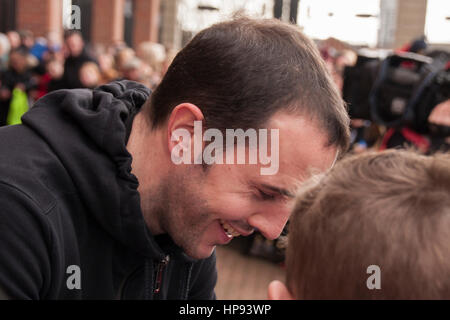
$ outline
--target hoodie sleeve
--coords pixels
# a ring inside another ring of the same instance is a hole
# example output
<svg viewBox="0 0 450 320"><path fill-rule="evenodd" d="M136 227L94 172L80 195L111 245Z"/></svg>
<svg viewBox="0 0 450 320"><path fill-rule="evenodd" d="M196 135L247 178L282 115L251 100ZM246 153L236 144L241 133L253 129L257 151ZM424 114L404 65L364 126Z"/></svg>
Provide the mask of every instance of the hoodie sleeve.
<svg viewBox="0 0 450 320"><path fill-rule="evenodd" d="M0 292L3 292L3 298L14 299L41 299L48 287L50 262L45 229L46 225L43 213L29 197L21 191L10 185L0 182Z"/></svg>
<svg viewBox="0 0 450 320"><path fill-rule="evenodd" d="M196 263L192 271L191 287L189 293L188 300L215 300L216 296L214 291L217 281L216 258L215 250L209 258Z"/></svg>

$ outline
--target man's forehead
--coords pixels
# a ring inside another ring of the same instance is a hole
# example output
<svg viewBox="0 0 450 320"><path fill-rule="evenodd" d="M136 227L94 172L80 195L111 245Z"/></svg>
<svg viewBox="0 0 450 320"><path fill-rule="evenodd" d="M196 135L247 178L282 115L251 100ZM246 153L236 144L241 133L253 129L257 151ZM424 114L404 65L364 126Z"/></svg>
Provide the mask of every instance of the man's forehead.
<svg viewBox="0 0 450 320"><path fill-rule="evenodd" d="M278 113L272 117L268 124L270 128L275 128L279 129L279 147L280 173L287 169L291 174L298 173L306 173L310 170L317 170L324 171L330 168L335 162L338 156L338 151L336 146L328 146L328 136L324 129L320 126L316 120L308 116L296 115L294 116L287 113Z"/></svg>

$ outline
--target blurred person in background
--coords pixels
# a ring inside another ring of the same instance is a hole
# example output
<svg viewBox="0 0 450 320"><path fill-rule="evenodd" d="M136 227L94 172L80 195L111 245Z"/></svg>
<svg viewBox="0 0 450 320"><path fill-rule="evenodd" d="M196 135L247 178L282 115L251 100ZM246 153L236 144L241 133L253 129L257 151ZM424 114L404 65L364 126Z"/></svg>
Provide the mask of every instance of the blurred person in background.
<svg viewBox="0 0 450 320"><path fill-rule="evenodd" d="M428 119L428 122L433 125L443 126L449 128L450 128L450 99L446 99L448 100L442 102L435 107L432 111ZM433 149L438 151L445 152L450 152L450 134L449 136L432 139L432 144L434 144Z"/></svg>
<svg viewBox="0 0 450 320"><path fill-rule="evenodd" d="M60 52L62 48L62 46L60 36L57 32L48 32L46 37L47 41L47 48L49 52L53 53Z"/></svg>
<svg viewBox="0 0 450 320"><path fill-rule="evenodd" d="M61 60L64 59L63 53L62 51L61 42L59 38L59 34L55 32L49 32L45 38L41 37L37 38L34 45L31 49L30 53L36 57L41 65L45 67L46 62L53 59L53 58L57 58Z"/></svg>
<svg viewBox="0 0 450 320"><path fill-rule="evenodd" d="M33 32L29 30L20 30L18 33L20 37L20 45L18 48L27 53L27 63L28 67L33 68L38 66L39 64L39 60L37 56L34 54L38 55L38 51L40 51L40 49L34 52L32 52L32 50L36 43L35 40Z"/></svg>
<svg viewBox="0 0 450 320"><path fill-rule="evenodd" d="M134 57L129 60L125 62L122 68L123 78L129 80L142 83L145 82L145 66L143 62L138 57Z"/></svg>
<svg viewBox="0 0 450 320"><path fill-rule="evenodd" d="M107 48L106 52L110 54L114 55L124 49L129 48L127 44L122 40L114 40Z"/></svg>
<svg viewBox="0 0 450 320"><path fill-rule="evenodd" d="M9 57L9 68L0 74L0 81L1 85L0 90L0 125L6 125L6 119L10 106L12 95L14 89L18 89L28 94L33 94L36 90L36 84L33 78L28 65L28 52L23 48L11 50Z"/></svg>
<svg viewBox="0 0 450 320"><path fill-rule="evenodd" d="M48 48L47 39L43 37L37 37L33 45L30 50L30 54L32 55L41 62L43 61L44 55L49 49Z"/></svg>
<svg viewBox="0 0 450 320"><path fill-rule="evenodd" d="M341 92L343 88L344 74L345 67L349 66L353 66L356 64L357 56L355 52L351 50L344 50L337 52L334 58L332 76L333 74L333 79Z"/></svg>
<svg viewBox="0 0 450 320"><path fill-rule="evenodd" d="M115 60L116 68L119 73L119 77L123 77L124 73L124 67L127 62L131 60L136 56L134 50L130 48L126 47L124 48L120 48L117 52L115 56Z"/></svg>
<svg viewBox="0 0 450 320"><path fill-rule="evenodd" d="M46 62L44 75L40 79L38 86L38 95L37 99L41 98L48 93L56 90L63 89L61 81L64 71L64 66L62 62L58 59L54 58Z"/></svg>
<svg viewBox="0 0 450 320"><path fill-rule="evenodd" d="M353 50L345 49L338 50L331 45L321 41L320 47L321 56L325 61L334 82L343 95L344 77L344 71L346 67L350 67L355 65L357 60L357 55ZM351 131L351 153L361 153L367 151L376 141L379 137L372 137L372 134L377 126L372 124L370 121L356 118L352 118L350 123ZM338 41L337 44L341 44L343 42Z"/></svg>
<svg viewBox="0 0 450 320"><path fill-rule="evenodd" d="M0 32L0 72L5 70L8 66L9 53L11 49L11 45L10 45L8 37L4 34Z"/></svg>
<svg viewBox="0 0 450 320"><path fill-rule="evenodd" d="M9 40L11 48L11 50L19 48L21 45L21 39L19 33L16 31L8 31L7 34L7 36Z"/></svg>
<svg viewBox="0 0 450 320"><path fill-rule="evenodd" d="M110 82L119 78L119 72L116 70L115 65L114 56L108 52L103 52L98 56L98 60L102 79L101 81L102 83L106 83Z"/></svg>
<svg viewBox="0 0 450 320"><path fill-rule="evenodd" d="M410 42L407 43L400 48L399 47L398 51L403 52L408 52L425 55L428 46L425 35L420 37L415 39Z"/></svg>
<svg viewBox="0 0 450 320"><path fill-rule="evenodd" d="M92 62L97 63L95 59L89 55L85 47L84 41L81 35L78 31L67 31L64 36L65 44L64 43L65 54L64 73L62 79L62 87L67 89L78 88L82 88L83 86L80 77L80 71L83 65L88 62Z"/></svg>
<svg viewBox="0 0 450 320"><path fill-rule="evenodd" d="M381 136L381 131L378 125L368 120L353 118L355 119L351 119L351 152L356 154L364 152L374 148L376 149L380 141Z"/></svg>
<svg viewBox="0 0 450 320"><path fill-rule="evenodd" d="M20 47L23 49L24 49L29 52L30 52L35 43L34 35L32 31L28 30L20 30L19 33L21 43Z"/></svg>
<svg viewBox="0 0 450 320"><path fill-rule="evenodd" d="M85 62L80 69L79 74L80 81L82 85L82 88L86 88L93 89L101 84L101 74L99 68L97 64L93 62Z"/></svg>
<svg viewBox="0 0 450 320"><path fill-rule="evenodd" d="M144 42L139 44L136 52L136 56L146 63L156 72L161 72L162 67L164 62L166 58L166 54L164 46L162 44L150 42Z"/></svg>
<svg viewBox="0 0 450 320"><path fill-rule="evenodd" d="M167 56L166 55L165 47L159 43L149 42L144 42L139 44L136 52L136 56L142 60L146 65L150 67L147 74L150 80L150 88L154 88L161 80L163 70L165 61Z"/></svg>
<svg viewBox="0 0 450 320"><path fill-rule="evenodd" d="M49 92L63 88L61 80L64 72L64 55L59 34L56 32L48 32L46 39L46 43L42 53L40 62L38 67L33 70L38 82L38 98L40 98Z"/></svg>
<svg viewBox="0 0 450 320"><path fill-rule="evenodd" d="M408 51L411 52L419 54L425 54L428 47L428 45L425 37L422 37L412 42L411 46Z"/></svg>
<svg viewBox="0 0 450 320"><path fill-rule="evenodd" d="M55 32L49 32L47 36L47 49L42 58L42 63L46 64L47 62L55 59L62 63L64 63L65 59L65 52L63 51L63 47L59 34Z"/></svg>
<svg viewBox="0 0 450 320"><path fill-rule="evenodd" d="M450 99L447 100L443 102L442 102L435 107L432 111L428 119L429 122L434 124L441 125L450 126Z"/></svg>

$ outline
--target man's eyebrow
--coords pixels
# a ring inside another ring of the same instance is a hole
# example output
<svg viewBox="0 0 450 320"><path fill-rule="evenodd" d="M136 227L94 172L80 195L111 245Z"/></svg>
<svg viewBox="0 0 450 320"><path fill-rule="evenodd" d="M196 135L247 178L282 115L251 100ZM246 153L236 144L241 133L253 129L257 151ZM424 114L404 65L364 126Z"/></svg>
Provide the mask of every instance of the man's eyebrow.
<svg viewBox="0 0 450 320"><path fill-rule="evenodd" d="M266 189L270 190L279 194L283 196L285 196L289 198L295 198L295 195L287 190L286 189L274 186L265 184L261 184L262 187Z"/></svg>

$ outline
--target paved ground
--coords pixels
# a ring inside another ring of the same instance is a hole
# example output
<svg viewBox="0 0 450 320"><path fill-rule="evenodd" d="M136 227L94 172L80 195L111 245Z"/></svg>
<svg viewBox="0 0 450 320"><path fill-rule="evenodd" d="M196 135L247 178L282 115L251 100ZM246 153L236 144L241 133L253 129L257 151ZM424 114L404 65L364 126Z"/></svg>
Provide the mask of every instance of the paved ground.
<svg viewBox="0 0 450 320"><path fill-rule="evenodd" d="M235 242L239 239L234 239L230 245L216 248L217 257L218 281L216 288L217 299L222 300L229 300L233 299L240 300L262 300L267 299L267 286L273 280L280 280L284 281L285 275L284 269L278 265L263 259L244 255L239 244Z"/></svg>

